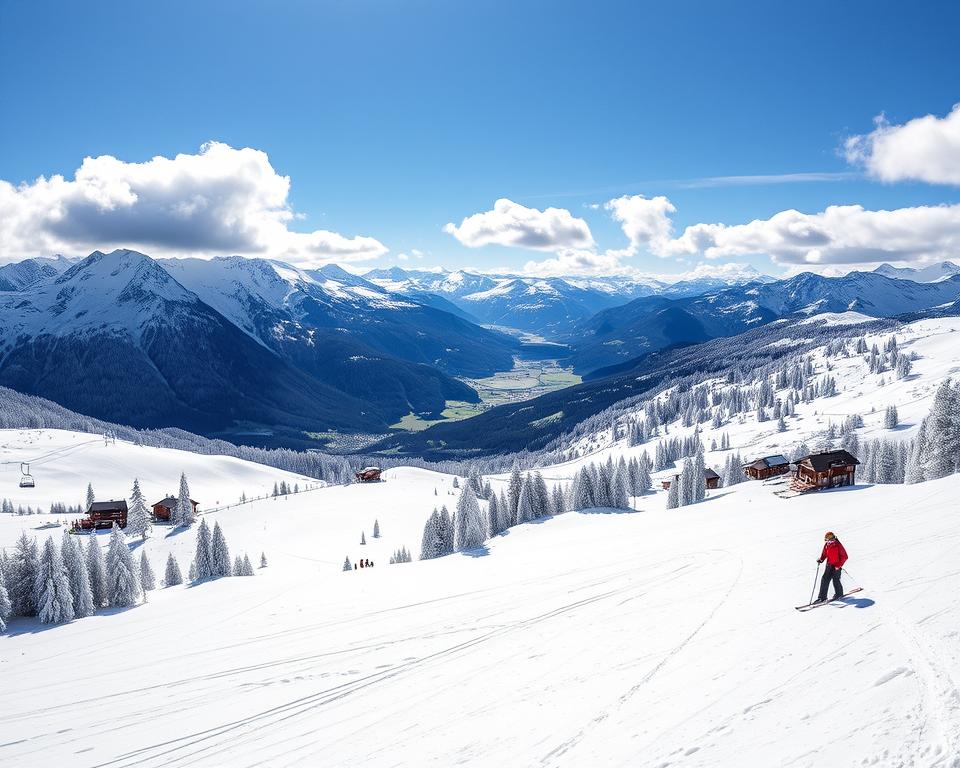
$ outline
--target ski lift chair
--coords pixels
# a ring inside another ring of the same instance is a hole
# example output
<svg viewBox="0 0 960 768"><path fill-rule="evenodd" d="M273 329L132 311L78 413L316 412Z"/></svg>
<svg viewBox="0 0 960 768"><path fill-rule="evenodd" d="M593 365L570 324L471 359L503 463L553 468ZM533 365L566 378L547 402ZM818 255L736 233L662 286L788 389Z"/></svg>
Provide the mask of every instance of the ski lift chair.
<svg viewBox="0 0 960 768"><path fill-rule="evenodd" d="M22 475L19 484L19 488L35 488L35 481L29 471L29 464L25 463L21 463L21 471Z"/></svg>

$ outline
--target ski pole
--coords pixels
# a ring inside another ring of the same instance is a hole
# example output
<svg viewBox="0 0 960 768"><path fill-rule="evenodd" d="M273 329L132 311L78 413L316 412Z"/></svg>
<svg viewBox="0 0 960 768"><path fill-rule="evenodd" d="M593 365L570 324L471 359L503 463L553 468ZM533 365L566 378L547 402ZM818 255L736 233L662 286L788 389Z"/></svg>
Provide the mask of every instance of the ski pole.
<svg viewBox="0 0 960 768"><path fill-rule="evenodd" d="M818 561L817 565L815 579L809 602L811 605L813 602L814 595L817 587L817 582L819 578L820 563Z"/></svg>

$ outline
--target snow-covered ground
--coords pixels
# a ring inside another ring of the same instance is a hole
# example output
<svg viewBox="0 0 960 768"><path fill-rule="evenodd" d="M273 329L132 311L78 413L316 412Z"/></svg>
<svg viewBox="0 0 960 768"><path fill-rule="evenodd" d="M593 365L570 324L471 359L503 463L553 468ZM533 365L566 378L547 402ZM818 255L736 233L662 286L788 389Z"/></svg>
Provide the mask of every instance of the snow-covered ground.
<svg viewBox="0 0 960 768"><path fill-rule="evenodd" d="M749 483L710 492L703 503L666 511L663 491L635 499L637 512L576 512L512 528L479 551L411 564L387 565L390 553L404 545L417 557L423 523L434 505L456 503L452 477L418 469L388 470L385 483L323 488L207 513L222 524L232 551L265 552L271 564L251 579L235 578L153 591L147 604L51 627L18 618L0 638L0 760L10 766L340 766L540 765L545 766L960 766L960 569L958 563L960 475L911 486L857 486L784 500L772 495L781 486ZM200 505L268 492L280 479L305 485L306 479L238 460L93 441L85 434L0 431L0 462L74 446L49 464L36 464L34 491L16 489L17 472L0 474L4 495L19 503L77 502L91 480L100 498L124 496L137 475L150 501L173 489L183 470ZM751 417L723 428L744 456L787 449L855 411L865 417L864 437L911 435L941 380L960 369L959 320L916 322L898 336L904 351L919 353L910 379L880 384L858 358L830 360L840 394L800 407L786 434ZM792 608L809 600L824 531L835 530L851 555L845 581L865 587L854 597L801 615ZM169 551L187 568L194 535L160 527L145 545L157 572ZM644 449L607 446L599 435L594 453L542 471L548 481L569 479L582 463ZM51 518L2 515L0 545L10 545L23 528L41 537L56 529L35 529ZM881 427L882 410L895 402L906 426L892 432ZM377 567L343 574L339 567L345 556L372 558ZM723 462L724 451L708 453L708 463ZM379 520L383 538L372 539L373 519Z"/></svg>

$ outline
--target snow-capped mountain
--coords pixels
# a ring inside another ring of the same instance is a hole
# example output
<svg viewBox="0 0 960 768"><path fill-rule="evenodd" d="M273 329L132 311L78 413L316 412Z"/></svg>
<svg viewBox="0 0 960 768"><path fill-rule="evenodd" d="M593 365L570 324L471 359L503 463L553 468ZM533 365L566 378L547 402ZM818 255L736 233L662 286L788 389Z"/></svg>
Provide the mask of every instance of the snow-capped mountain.
<svg viewBox="0 0 960 768"><path fill-rule="evenodd" d="M354 346L353 356L392 357L437 368L447 374L482 377L511 367L516 343L506 336L486 330L460 317L395 294L332 265L316 270L302 270L281 262L235 256L210 260L172 259L161 262L181 282L243 330L271 349L305 343L316 356L320 371L329 365L324 344L334 344L340 348Z"/></svg>
<svg viewBox="0 0 960 768"><path fill-rule="evenodd" d="M38 257L0 266L0 291L15 291L54 279L60 274L68 269L76 260L67 258L63 256Z"/></svg>
<svg viewBox="0 0 960 768"><path fill-rule="evenodd" d="M960 266L950 261L945 261L922 268L898 268L886 263L881 265L874 270L875 273L888 277L909 280L922 283L935 282L955 275L960 274Z"/></svg>
<svg viewBox="0 0 960 768"><path fill-rule="evenodd" d="M640 297L662 295L676 298L696 295L733 285L770 282L775 279L748 268L735 275L699 278L671 283L656 279L621 275L608 276L535 278L511 275L480 275L461 270L453 272L408 271L398 267L368 272L364 277L385 289L427 303L430 296L440 296L483 323L531 332L555 339L566 335L578 324L601 310L623 304Z"/></svg>
<svg viewBox="0 0 960 768"><path fill-rule="evenodd" d="M492 338L488 356L497 354L495 343L501 341L504 368L510 366L509 340L434 310L391 297L374 287L348 286L324 275L314 276L263 261L239 259L189 263L173 271L195 285L203 297L188 288L159 263L135 251L95 252L53 280L0 296L0 383L23 392L41 395L83 413L136 426L182 426L207 434L240 430L265 432L267 441L296 442L301 431L382 431L411 411L438 412L448 399L476 400L476 392L436 368L377 351L355 333L364 323L381 330L380 345L401 348L418 332L406 326L424 316L443 315L453 330L463 325L475 333L478 347ZM415 313L406 323L394 320L398 307ZM325 327L306 326L306 319L321 317ZM371 306L386 311L385 319L372 316ZM354 330L340 326L353 317Z"/></svg>
<svg viewBox="0 0 960 768"><path fill-rule="evenodd" d="M825 277L810 273L804 273L783 281L734 287L686 298L671 299L661 296L641 298L625 305L604 310L575 328L575 350L571 359L577 370L588 372L625 362L644 354L676 344L699 342L712 338L733 335L788 315L854 311L873 317L889 317L939 306L960 299L960 275L932 283L923 283L889 278L876 273L852 272L842 277Z"/></svg>

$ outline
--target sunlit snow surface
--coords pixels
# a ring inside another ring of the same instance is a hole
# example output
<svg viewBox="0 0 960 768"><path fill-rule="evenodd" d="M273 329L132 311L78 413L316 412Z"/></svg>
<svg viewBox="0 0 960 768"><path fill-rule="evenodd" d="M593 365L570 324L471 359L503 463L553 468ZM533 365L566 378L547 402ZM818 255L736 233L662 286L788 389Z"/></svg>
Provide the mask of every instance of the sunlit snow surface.
<svg viewBox="0 0 960 768"><path fill-rule="evenodd" d="M772 495L781 486L750 483L711 492L702 504L667 512L663 491L636 499L637 513L580 512L517 527L489 542L485 551L389 567L389 553L404 545L417 555L423 521L435 504L456 504L451 477L404 467L386 472L386 483L327 488L216 512L233 551L266 552L271 564L255 576L153 591L148 604L51 628L16 619L0 642L0 761L9 766L453 766L956 766L960 760L960 565L960 475L913 486L859 486L784 500ZM909 436L939 381L957 371L960 353L952 321L922 321L898 335L906 351L918 351L914 379L879 386L880 377L864 373L860 358L832 363L840 395L800 407L788 433L778 434L773 422L727 425L735 449L748 455L785 449L852 411L865 415L865 436ZM124 492L137 474L150 497L174 489L183 468L200 503L271 489L273 481L296 477L234 460L99 442L37 470L36 502L79 501L90 479L101 499ZM801 615L792 609L810 597L824 530L836 531L850 554L846 579L865 588L855 598ZM0 460L90 436L0 431ZM193 535L159 528L146 545L158 574L168 551L176 551L185 572ZM0 517L0 543L9 545L23 528L30 532L49 517ZM625 451L599 447L591 457L543 469L550 482L569 478L581 463ZM879 426L884 406L899 402L904 428L890 434ZM341 573L345 556L373 558L374 569ZM12 473L4 471L0 493L26 504ZM725 452L708 453L708 464L721 464ZM370 537L376 517L384 537Z"/></svg>

